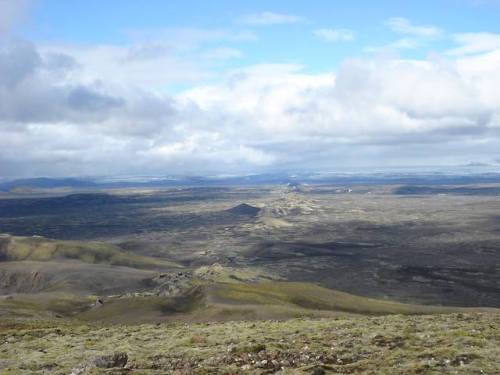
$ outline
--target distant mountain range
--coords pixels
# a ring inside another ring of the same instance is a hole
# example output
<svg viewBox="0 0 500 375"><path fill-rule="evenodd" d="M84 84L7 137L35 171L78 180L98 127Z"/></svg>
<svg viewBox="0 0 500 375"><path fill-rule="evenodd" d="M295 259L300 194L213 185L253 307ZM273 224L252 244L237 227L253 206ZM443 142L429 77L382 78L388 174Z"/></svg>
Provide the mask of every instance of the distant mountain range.
<svg viewBox="0 0 500 375"><path fill-rule="evenodd" d="M228 186L277 185L318 184L352 185L373 184L435 184L462 184L485 183L500 183L500 168L483 168L479 171L471 171L467 166L455 169L430 171L392 172L333 173L303 173L293 174L281 173L234 176L213 176L207 177L199 176L163 177L158 176L140 177L92 178L50 178L46 177L9 180L0 183L0 191L13 191L17 190L70 188L83 190L90 189L132 188L151 188L192 186Z"/></svg>

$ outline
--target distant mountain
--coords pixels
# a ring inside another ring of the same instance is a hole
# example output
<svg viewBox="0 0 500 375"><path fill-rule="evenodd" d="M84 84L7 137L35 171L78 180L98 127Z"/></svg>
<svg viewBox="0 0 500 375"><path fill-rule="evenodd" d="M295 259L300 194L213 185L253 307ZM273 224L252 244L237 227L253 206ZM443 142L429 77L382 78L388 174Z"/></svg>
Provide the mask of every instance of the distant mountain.
<svg viewBox="0 0 500 375"><path fill-rule="evenodd" d="M470 162L466 164L463 166L468 167L487 167L492 165L490 164L489 164L481 162Z"/></svg>
<svg viewBox="0 0 500 375"><path fill-rule="evenodd" d="M293 174L281 173L234 176L185 176L165 177L157 176L145 177L89 178L39 178L12 180L0 183L0 191L14 191L26 189L43 189L64 188L83 189L134 188L191 187L284 185L299 190L305 184L329 184L343 186L368 184L375 185L422 185L492 183L500 183L500 169L496 166L482 166L474 164L474 168L466 166L437 169L411 169L399 171L390 170L369 172L335 173L306 172Z"/></svg>
<svg viewBox="0 0 500 375"><path fill-rule="evenodd" d="M84 188L95 187L99 184L91 180L72 178L52 178L40 177L42 178L20 179L0 183L0 190L6 191L10 191L16 189L46 189L67 187L76 188Z"/></svg>

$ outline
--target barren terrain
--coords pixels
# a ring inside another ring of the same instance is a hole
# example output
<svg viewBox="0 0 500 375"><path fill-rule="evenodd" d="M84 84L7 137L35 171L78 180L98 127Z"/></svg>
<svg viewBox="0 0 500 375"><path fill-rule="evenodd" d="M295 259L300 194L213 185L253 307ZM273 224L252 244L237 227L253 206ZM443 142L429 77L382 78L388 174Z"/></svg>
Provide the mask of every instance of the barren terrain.
<svg viewBox="0 0 500 375"><path fill-rule="evenodd" d="M134 373L253 373L328 373L496 373L498 366L498 313L500 306L500 188L499 184L438 186L364 185L346 186L290 184L269 186L65 191L5 192L0 202L0 295L1 340L0 345L0 368L11 373L89 373L101 371L91 358L108 353L123 367L122 351L128 355L127 371ZM221 332L236 332L226 337Z"/></svg>

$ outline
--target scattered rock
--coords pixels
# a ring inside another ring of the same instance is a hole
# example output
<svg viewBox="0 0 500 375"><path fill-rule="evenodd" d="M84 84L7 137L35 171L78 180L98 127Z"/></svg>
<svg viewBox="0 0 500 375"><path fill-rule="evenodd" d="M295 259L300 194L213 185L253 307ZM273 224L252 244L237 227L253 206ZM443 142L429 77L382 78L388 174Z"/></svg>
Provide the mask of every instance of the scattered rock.
<svg viewBox="0 0 500 375"><path fill-rule="evenodd" d="M326 374L325 370L321 367L315 367L314 369L313 367L311 374L314 375L324 375Z"/></svg>
<svg viewBox="0 0 500 375"><path fill-rule="evenodd" d="M480 358L478 355L474 354L463 354L459 355L452 360L450 361L452 366L463 366L470 363L471 362L476 359Z"/></svg>
<svg viewBox="0 0 500 375"><path fill-rule="evenodd" d="M127 363L128 357L127 353L123 352L118 352L113 354L96 357L93 362L94 365L99 368L109 368L124 367Z"/></svg>
<svg viewBox="0 0 500 375"><path fill-rule="evenodd" d="M188 290L191 286L191 280L192 274L185 272L174 272L170 273L160 273L151 280L155 287L151 291L153 295L168 297L174 297L180 295Z"/></svg>
<svg viewBox="0 0 500 375"><path fill-rule="evenodd" d="M86 364L82 364L77 366L72 369L70 375L83 375L89 373L92 367L94 367L87 363Z"/></svg>
<svg viewBox="0 0 500 375"><path fill-rule="evenodd" d="M72 369L70 375L85 375L91 373L93 368L108 368L106 369L115 368L124 368L128 361L128 357L127 353L122 352L119 352L108 355L98 356L91 361L83 363L77 366Z"/></svg>
<svg viewBox="0 0 500 375"><path fill-rule="evenodd" d="M402 347L404 344L404 340L402 337L398 336L390 337L381 335L377 335L372 338L371 342L375 345L381 347L388 347L389 349L393 349L398 347Z"/></svg>

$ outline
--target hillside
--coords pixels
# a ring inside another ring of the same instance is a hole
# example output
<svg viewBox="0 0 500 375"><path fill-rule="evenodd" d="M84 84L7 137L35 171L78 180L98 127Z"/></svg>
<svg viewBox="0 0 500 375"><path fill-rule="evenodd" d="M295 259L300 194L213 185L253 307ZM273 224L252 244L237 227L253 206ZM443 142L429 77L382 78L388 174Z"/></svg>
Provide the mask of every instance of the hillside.
<svg viewBox="0 0 500 375"><path fill-rule="evenodd" d="M101 242L65 241L48 239L40 236L26 237L21 237L6 235L0 235L0 261L39 261L64 260L77 260L85 263L96 264L103 264L115 266L125 266L134 268L155 269L167 267L179 266L165 260L142 256L135 254L129 253L114 245Z"/></svg>
<svg viewBox="0 0 500 375"><path fill-rule="evenodd" d="M203 322L306 318L327 318L357 315L385 315L392 314L413 315L455 313L498 313L498 309L488 308L469 308L414 305L367 298L320 287L309 283L279 282L254 282L233 280L232 275L256 275L250 271L238 270L221 272L215 277L232 281L221 282L204 275L206 270L202 268L193 272L198 277L175 284L178 289L176 293L164 293L162 289L164 285L155 283L154 275L145 271L138 273L126 270L112 269L105 277L94 273L88 275L76 273L75 277L63 276L64 282L62 286L55 283L50 289L25 291L32 294L14 294L0 297L0 317L7 319L14 316L21 316L29 320L43 319L106 324L138 324L182 321L187 322ZM95 303L97 297L101 302L96 308ZM141 291L133 291L134 286Z"/></svg>
<svg viewBox="0 0 500 375"><path fill-rule="evenodd" d="M408 316L396 315L377 317L347 316L325 319L297 319L282 321L207 323L186 325L181 323L153 325L111 326L62 324L56 326L46 322L32 322L27 325L14 321L1 321L0 326L0 363L5 372L11 374L123 374L264 374L268 373L287 374L329 374L340 373L397 374L498 374L500 370L498 338L500 334L500 316L496 314L449 314L426 316ZM106 369L113 366L120 368Z"/></svg>

